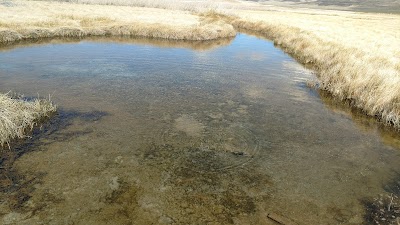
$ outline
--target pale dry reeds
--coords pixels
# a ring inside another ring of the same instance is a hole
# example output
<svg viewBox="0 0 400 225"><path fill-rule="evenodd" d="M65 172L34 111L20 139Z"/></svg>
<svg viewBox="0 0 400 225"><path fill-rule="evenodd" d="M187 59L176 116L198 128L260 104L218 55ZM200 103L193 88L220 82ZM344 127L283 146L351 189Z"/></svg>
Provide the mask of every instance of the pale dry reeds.
<svg viewBox="0 0 400 225"><path fill-rule="evenodd" d="M195 12L202 12L206 10L215 9L220 8L221 3L215 2L217 1L207 0L170 0L166 1L160 0L54 0L60 2L71 2L80 4L101 5L129 6L139 7L154 8L168 9L188 11Z"/></svg>
<svg viewBox="0 0 400 225"><path fill-rule="evenodd" d="M185 11L142 8L122 6L88 5L68 3L50 2L17 1L13 7L0 6L0 43L20 41L20 40L44 38L57 37L111 36L128 36L157 38L179 40L210 40L236 36L233 26L222 21L216 21L210 22L205 20L201 17Z"/></svg>
<svg viewBox="0 0 400 225"><path fill-rule="evenodd" d="M37 122L46 117L47 117L56 110L56 106L52 104L49 100L40 99L36 99L32 101L24 100L20 98L13 98L6 94L0 94L0 144L1 148L8 144L13 139L26 137L26 133L34 127L37 123Z"/></svg>

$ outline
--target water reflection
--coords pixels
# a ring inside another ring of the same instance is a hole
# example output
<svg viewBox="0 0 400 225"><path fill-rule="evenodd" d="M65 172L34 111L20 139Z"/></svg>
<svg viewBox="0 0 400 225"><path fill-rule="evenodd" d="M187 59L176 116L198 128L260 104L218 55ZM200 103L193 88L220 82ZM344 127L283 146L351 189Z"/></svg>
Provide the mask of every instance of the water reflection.
<svg viewBox="0 0 400 225"><path fill-rule="evenodd" d="M352 107L351 102L347 101L342 101L335 98L329 93L323 90L317 90L318 94L325 106L334 112L345 116L351 118L352 122L357 125L360 131L367 132L371 133L372 132L378 133L382 141L387 145L391 146L396 149L400 149L400 144L399 131L394 128L387 126L383 123L379 121L374 117L368 116L360 110L356 108Z"/></svg>
<svg viewBox="0 0 400 225"><path fill-rule="evenodd" d="M0 52L6 52L17 48L28 47L37 47L41 45L74 43L78 43L82 41L88 41L100 43L113 43L126 44L149 45L154 46L162 48L185 48L194 50L199 51L204 51L209 50L223 46L229 45L234 38L225 38L216 40L206 41L196 41L174 40L159 39L139 38L134 38L114 36L107 37L99 36L100 37L93 36L95 37L75 38L47 38L21 41L16 43L4 43L0 45Z"/></svg>
<svg viewBox="0 0 400 225"><path fill-rule="evenodd" d="M56 139L53 135L44 136L34 150L16 159L12 168L26 184L23 192L13 191L13 196L21 196L17 207L13 207L15 200L9 194L0 204L2 223L30 224L34 223L125 224L134 221L139 224L209 223L220 224L272 224L267 215L272 212L301 224L361 224L375 198L381 194L388 194L387 186L396 180L400 171L398 141L395 134L381 130L374 120L356 116L350 107L343 106L323 93L307 88L306 82L314 77L312 73L274 47L274 43L240 33L234 40L214 45L220 47L200 51L184 48L176 42L166 48L150 45L142 40L125 40L114 42L88 40L59 44L54 43L7 50L0 55L0 91L13 90L30 95L53 93L52 99L67 112L101 112L96 120L75 119L62 129ZM166 42L162 41L157 44L165 46Z"/></svg>

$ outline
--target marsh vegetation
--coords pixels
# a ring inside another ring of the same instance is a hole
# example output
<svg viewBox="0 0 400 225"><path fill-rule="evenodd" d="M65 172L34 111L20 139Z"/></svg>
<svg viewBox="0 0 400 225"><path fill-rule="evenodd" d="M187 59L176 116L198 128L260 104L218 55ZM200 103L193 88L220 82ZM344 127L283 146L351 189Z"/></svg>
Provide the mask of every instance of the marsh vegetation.
<svg viewBox="0 0 400 225"><path fill-rule="evenodd" d="M3 224L59 223L92 224L161 223L269 224L268 215L282 215L299 224L327 224L396 223L398 218L399 175L400 79L400 15L373 14L292 7L245 2L221 1L133 1L77 0L72 2L54 1L0 1L0 92L6 93L10 89L29 96L52 93L52 99L61 106L57 114L50 100L1 95L0 143L7 148L11 139L15 141L14 150L2 152L0 160L0 217ZM40 129L41 121L51 115L56 115ZM36 138L17 141L33 133ZM249 32L258 37L241 34L237 31Z"/></svg>
<svg viewBox="0 0 400 225"><path fill-rule="evenodd" d="M10 94L0 94L0 103L1 107L0 112L0 150L3 151L8 148L10 148L9 141L19 138L24 138L29 132L31 130L40 123L40 121L50 117L50 115L56 111L56 107L51 103L50 99L40 99L38 98L30 100L25 99L21 96L14 95Z"/></svg>
<svg viewBox="0 0 400 225"><path fill-rule="evenodd" d="M235 36L238 28L257 32L271 39L301 62L313 65L319 79L319 87L330 92L334 96L340 99L349 100L366 114L375 117L385 124L396 127L400 126L399 92L400 78L399 40L400 16L387 14L371 14L313 9L289 8L255 5L257 3L245 3L221 2L212 6L212 12L207 11L208 1L199 1L194 4L184 1L174 2L167 6L164 1L151 1L144 5L137 1L127 1L115 2L110 6L108 2L94 1L69 3L51 2L17 1L10 7L3 5L0 17L0 42L4 43L30 39L57 37L109 36L128 36L186 40L210 40ZM125 5L153 7L161 8L140 8ZM190 6L194 8L182 8L181 5ZM259 10L253 10L257 6Z"/></svg>

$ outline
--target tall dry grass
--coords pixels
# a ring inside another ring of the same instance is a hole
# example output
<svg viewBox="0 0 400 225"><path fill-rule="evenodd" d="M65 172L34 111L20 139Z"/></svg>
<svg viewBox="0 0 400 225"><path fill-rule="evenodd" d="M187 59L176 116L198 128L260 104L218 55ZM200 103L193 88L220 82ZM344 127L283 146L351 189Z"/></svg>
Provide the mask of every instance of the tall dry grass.
<svg viewBox="0 0 400 225"><path fill-rule="evenodd" d="M55 37L73 37L96 36L129 36L157 38L179 40L210 40L235 36L236 33L232 25L228 24L223 21L214 21L210 22L205 20L201 17L184 11L129 7L129 6L86 5L69 3L49 2L17 1L13 7L0 6L0 43L20 41L21 40Z"/></svg>
<svg viewBox="0 0 400 225"><path fill-rule="evenodd" d="M4 145L8 145L10 141L16 138L21 138L26 137L26 132L33 128L37 123L40 120L48 116L56 110L56 106L52 104L49 100L37 99L31 101L27 101L20 98L12 97L7 94L0 94L0 144L2 148Z"/></svg>
<svg viewBox="0 0 400 225"><path fill-rule="evenodd" d="M216 9L221 7L223 3L215 1L209 0L191 0L193 1L185 0L170 0L166 1L160 0L54 0L60 2L69 2L81 4L98 5L104 5L125 6L144 7L151 8L155 8L168 9L188 11L195 12L201 12L207 10Z"/></svg>
<svg viewBox="0 0 400 225"><path fill-rule="evenodd" d="M328 91L338 98L350 100L353 106L361 109L368 115L376 117L385 123L400 128L400 16L380 14L367 14L331 11L294 11L281 9L277 11L251 11L239 10L235 12L236 17L230 17L230 23L236 27L259 32L273 41L287 52L303 63L310 64L318 76L320 88Z"/></svg>

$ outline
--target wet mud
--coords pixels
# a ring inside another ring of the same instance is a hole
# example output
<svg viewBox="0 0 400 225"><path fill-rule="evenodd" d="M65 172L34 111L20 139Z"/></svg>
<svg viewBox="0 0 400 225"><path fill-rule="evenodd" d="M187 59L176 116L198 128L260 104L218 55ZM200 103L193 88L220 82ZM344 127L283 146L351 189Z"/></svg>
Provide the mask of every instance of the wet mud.
<svg viewBox="0 0 400 225"><path fill-rule="evenodd" d="M67 142L76 137L93 132L89 130L85 130L70 132L64 132L65 129L73 123L78 121L88 123L97 121L108 114L100 111L87 112L67 111L60 109L58 111L45 120L36 122L41 126L35 126L32 130L27 132L27 137L11 141L8 146L4 146L0 151L0 195L2 200L0 202L1 208L6 207L10 210L18 212L23 212L27 210L24 207L25 203L29 200L36 184L40 183L42 178L47 174L40 173L25 175L20 174L13 166L14 162L23 155L33 151L38 151L40 146L49 145L55 142ZM55 202L62 200L50 194L45 194L43 205L48 201ZM35 211L40 210L43 206L39 206L33 209L33 215Z"/></svg>

